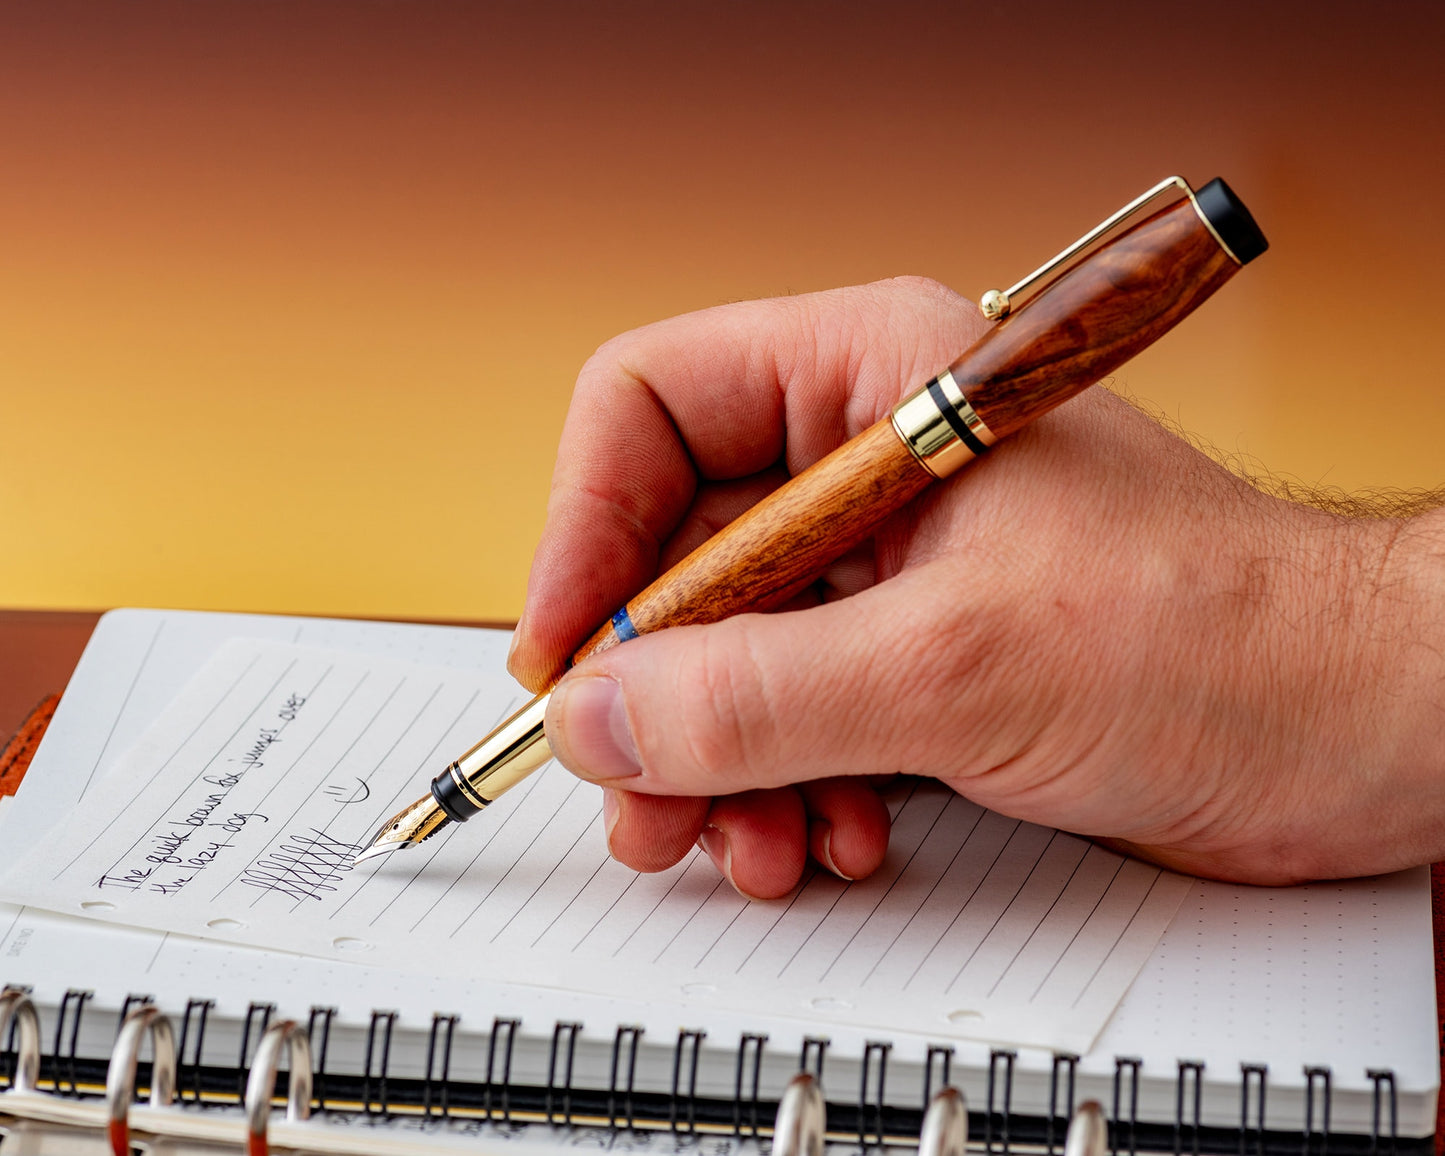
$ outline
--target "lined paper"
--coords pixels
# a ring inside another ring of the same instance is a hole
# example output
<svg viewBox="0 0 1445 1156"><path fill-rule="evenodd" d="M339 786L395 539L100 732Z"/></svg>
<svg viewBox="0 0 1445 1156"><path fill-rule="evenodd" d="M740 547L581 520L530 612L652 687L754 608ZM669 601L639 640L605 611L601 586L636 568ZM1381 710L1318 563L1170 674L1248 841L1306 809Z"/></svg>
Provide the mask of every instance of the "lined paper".
<svg viewBox="0 0 1445 1156"><path fill-rule="evenodd" d="M993 815L936 784L902 783L887 799L894 825L888 858L874 877L850 885L814 869L788 898L766 903L741 900L697 850L668 872L640 876L605 855L598 790L549 765L465 826L448 829L422 846L355 869L350 860L385 818L420 794L431 775L522 702L514 683L485 674L276 642L236 639L224 646L113 769L92 783L75 812L0 882L5 899L145 927L431 974L477 976L631 999L659 998L871 1026L1082 1050L1097 1034L1178 907L1190 882L1067 835Z"/></svg>

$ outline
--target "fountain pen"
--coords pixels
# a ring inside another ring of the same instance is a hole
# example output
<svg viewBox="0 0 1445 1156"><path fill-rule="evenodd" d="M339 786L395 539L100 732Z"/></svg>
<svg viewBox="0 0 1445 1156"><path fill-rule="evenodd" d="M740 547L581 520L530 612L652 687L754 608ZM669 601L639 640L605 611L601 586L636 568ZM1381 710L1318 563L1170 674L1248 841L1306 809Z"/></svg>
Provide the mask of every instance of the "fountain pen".
<svg viewBox="0 0 1445 1156"><path fill-rule="evenodd" d="M886 417L796 476L732 522L621 607L572 658L573 663L639 635L678 625L716 622L733 614L776 606L814 581L827 565L869 536L881 520L1009 435L1107 375L1169 330L1268 245L1250 213L1223 181L1217 179L1195 191L1183 179L1171 176L1140 196L1007 291L990 290L980 301L984 316L996 323L959 358L908 396ZM419 843L453 822L462 823L551 758L544 725L549 689L532 700L433 779L430 793L385 822L356 862Z"/></svg>

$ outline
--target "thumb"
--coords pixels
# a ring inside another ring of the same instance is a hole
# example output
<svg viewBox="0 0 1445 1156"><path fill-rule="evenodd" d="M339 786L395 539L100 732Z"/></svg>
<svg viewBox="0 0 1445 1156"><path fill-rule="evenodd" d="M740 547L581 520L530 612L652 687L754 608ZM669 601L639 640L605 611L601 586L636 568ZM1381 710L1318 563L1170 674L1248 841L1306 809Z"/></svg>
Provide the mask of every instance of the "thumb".
<svg viewBox="0 0 1445 1156"><path fill-rule="evenodd" d="M876 587L847 599L786 613L744 615L715 624L667 629L613 648L589 659L557 684L547 710L546 730L555 757L583 778L636 792L684 795L721 795L841 775L915 770L927 758L905 740L919 733L912 719L930 708L917 701L918 680L908 675L916 658L892 614L874 612L899 608L896 593Z"/></svg>

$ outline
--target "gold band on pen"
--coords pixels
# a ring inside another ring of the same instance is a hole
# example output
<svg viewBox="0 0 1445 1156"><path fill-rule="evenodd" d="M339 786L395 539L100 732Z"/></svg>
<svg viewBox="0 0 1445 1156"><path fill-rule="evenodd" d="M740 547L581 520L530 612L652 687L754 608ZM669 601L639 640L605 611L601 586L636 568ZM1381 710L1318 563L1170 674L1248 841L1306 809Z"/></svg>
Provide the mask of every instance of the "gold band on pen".
<svg viewBox="0 0 1445 1156"><path fill-rule="evenodd" d="M948 476L987 450L997 439L968 401L949 370L945 370L895 407L890 417L896 433L926 470L940 479Z"/></svg>
<svg viewBox="0 0 1445 1156"><path fill-rule="evenodd" d="M484 798L474 790L461 770L459 762L453 762L448 768L448 774L459 792L474 806L481 809L488 805L490 800Z"/></svg>
<svg viewBox="0 0 1445 1156"><path fill-rule="evenodd" d="M464 799L478 809L486 806L552 757L545 735L544 722L549 694L544 692L529 702L448 768L448 775Z"/></svg>

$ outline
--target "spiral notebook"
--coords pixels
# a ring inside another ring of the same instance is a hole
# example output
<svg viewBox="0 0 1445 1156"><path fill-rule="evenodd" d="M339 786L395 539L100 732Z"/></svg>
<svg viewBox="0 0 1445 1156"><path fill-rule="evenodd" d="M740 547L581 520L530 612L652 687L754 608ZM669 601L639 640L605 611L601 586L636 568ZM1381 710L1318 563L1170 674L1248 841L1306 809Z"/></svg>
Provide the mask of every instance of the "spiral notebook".
<svg viewBox="0 0 1445 1156"><path fill-rule="evenodd" d="M860 1143L914 1137L928 1091L951 1079L970 1095L975 1136L996 1143L1052 1142L1076 1098L1100 1098L1125 1145L1170 1148L1298 1147L1303 1136L1343 1152L1353 1144L1429 1145L1437 1081L1427 874L1410 872L1384 878L1282 890L1197 883L1101 1034L1081 1047L1010 1046L977 1040L891 1005L886 1017L851 1016L824 997L807 1013L762 989L752 1007L655 989L619 996L559 972L548 986L492 983L447 960L432 969L374 966L252 949L16 907L0 907L0 983L29 987L45 1021L44 1078L62 1092L80 1094L102 1080L120 1013L144 996L174 1017L181 1037L181 1093L194 1104L234 1104L263 1025L280 1014L307 1021L315 1045L316 1101L331 1132L355 1126L371 1138L396 1128L418 1142L490 1129L527 1134L526 1121L570 1125L568 1145L625 1129L632 1145L657 1146L764 1130L782 1086L802 1066L819 1072L829 1099L829 1130ZM93 788L226 638L281 639L388 660L419 660L496 674L505 652L506 634L448 628L128 610L103 619L19 796L0 813L0 844L16 857L44 835L50 816Z"/></svg>

